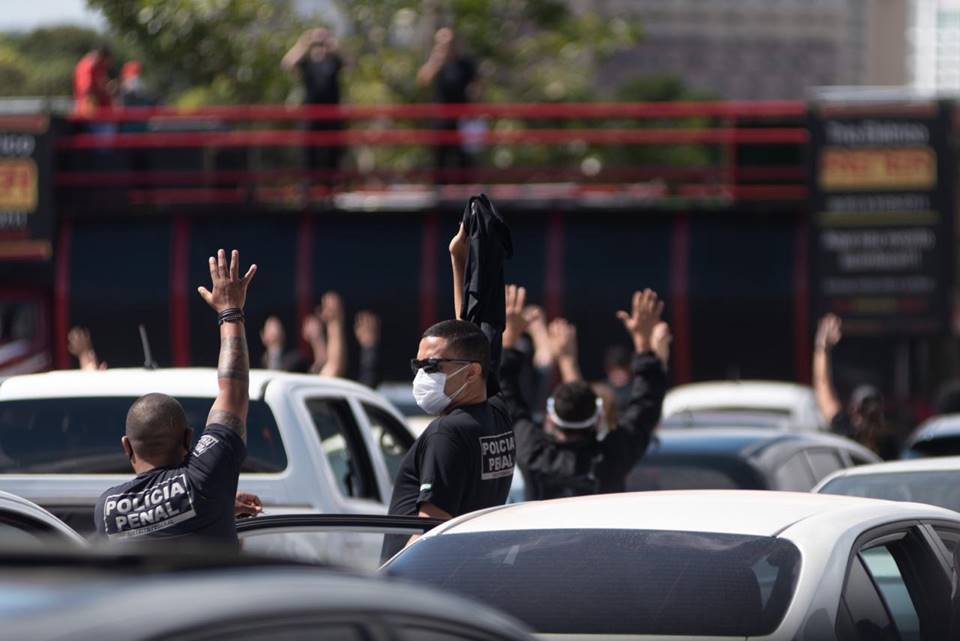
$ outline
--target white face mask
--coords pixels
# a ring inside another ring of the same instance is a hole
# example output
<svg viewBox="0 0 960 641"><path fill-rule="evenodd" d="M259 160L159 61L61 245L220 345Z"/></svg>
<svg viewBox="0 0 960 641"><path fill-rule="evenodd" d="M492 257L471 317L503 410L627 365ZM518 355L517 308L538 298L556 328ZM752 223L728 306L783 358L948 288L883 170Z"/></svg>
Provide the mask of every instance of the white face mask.
<svg viewBox="0 0 960 641"><path fill-rule="evenodd" d="M428 373L422 368L417 371L413 384L413 395L418 406L429 415L434 416L440 415L466 387L466 382L449 398L444 392L448 375L440 371ZM466 365L449 375L453 376L470 366Z"/></svg>

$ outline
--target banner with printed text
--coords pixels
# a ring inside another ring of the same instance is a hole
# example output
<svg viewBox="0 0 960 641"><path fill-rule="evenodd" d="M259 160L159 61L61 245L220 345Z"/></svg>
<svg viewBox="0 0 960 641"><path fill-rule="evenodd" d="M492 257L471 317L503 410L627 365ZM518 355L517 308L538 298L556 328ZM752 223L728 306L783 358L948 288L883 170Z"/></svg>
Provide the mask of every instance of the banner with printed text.
<svg viewBox="0 0 960 641"><path fill-rule="evenodd" d="M812 242L812 281L813 311L816 317L832 311L843 319L845 333L852 335L944 335L948 329L952 272L955 163L951 148L951 112L947 105L933 101L890 104L820 103L812 105L810 121L810 203Z"/></svg>
<svg viewBox="0 0 960 641"><path fill-rule="evenodd" d="M46 115L0 115L0 260L46 260L50 258L54 225L51 181L52 163L50 120Z"/></svg>

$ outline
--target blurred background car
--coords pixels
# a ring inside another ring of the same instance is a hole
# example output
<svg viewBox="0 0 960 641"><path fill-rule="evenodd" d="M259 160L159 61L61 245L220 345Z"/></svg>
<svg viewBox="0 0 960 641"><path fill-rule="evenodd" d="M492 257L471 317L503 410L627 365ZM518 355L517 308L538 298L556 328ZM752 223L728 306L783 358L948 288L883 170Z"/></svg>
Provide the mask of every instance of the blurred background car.
<svg viewBox="0 0 960 641"><path fill-rule="evenodd" d="M814 488L813 492L901 501L908 501L934 505L960 512L960 457L937 457L928 459L888 462L862 466L843 470L831 474Z"/></svg>
<svg viewBox="0 0 960 641"><path fill-rule="evenodd" d="M934 416L919 425L903 444L902 458L906 459L945 456L955 456L960 455L960 414L947 414L949 415Z"/></svg>
<svg viewBox="0 0 960 641"><path fill-rule="evenodd" d="M665 424L676 414L707 412L713 413L730 412L764 415L778 421L777 426L787 429L805 431L814 431L823 428L823 422L818 409L812 388L794 383L771 381L712 381L678 386L668 391L663 403L663 415Z"/></svg>
<svg viewBox="0 0 960 641"><path fill-rule="evenodd" d="M4 622L3 638L36 641L95 639L102 641L161 641L184 640L289 641L312 638L333 641L364 641L372 639L458 641L531 641L532 637L517 622L486 607L438 591L335 570L247 557L231 556L190 549L174 551L137 551L92 553L0 551L0 615Z"/></svg>
<svg viewBox="0 0 960 641"><path fill-rule="evenodd" d="M683 429L665 429L657 431L644 456L631 471L626 480L627 491L698 489L752 489L808 491L829 474L841 469L881 461L874 453L849 439L825 433L759 428L701 427Z"/></svg>
<svg viewBox="0 0 960 641"><path fill-rule="evenodd" d="M547 638L611 638L615 635L661 639L737 637L789 641L799 638L851 640L948 638L952 610L950 585L958 576L942 536L960 534L960 514L932 506L855 498L779 492L691 491L619 494L525 503L467 515L434 529L393 558L383 569L388 575L448 590L512 614Z"/></svg>

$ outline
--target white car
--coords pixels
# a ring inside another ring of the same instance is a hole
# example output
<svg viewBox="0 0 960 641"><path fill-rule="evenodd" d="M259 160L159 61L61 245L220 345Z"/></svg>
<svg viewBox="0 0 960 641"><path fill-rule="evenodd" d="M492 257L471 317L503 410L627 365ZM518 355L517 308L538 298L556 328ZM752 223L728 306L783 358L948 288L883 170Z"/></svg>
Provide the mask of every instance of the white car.
<svg viewBox="0 0 960 641"><path fill-rule="evenodd" d="M663 417L666 424L670 418L683 413L708 412L712 413L731 412L750 414L755 419L760 415L767 414L772 420L763 427L780 427L797 430L817 430L822 428L824 423L818 409L812 388L794 383L771 381L712 381L679 386L668 391L663 402ZM749 424L728 426L750 427Z"/></svg>
<svg viewBox="0 0 960 641"><path fill-rule="evenodd" d="M948 639L952 615L951 588L958 580L952 549L960 534L960 514L934 506L805 493L761 492L740 490L615 494L519 504L472 513L436 527L397 555L383 569L388 575L458 593L513 615L545 639L742 639L774 641L875 641L883 639Z"/></svg>
<svg viewBox="0 0 960 641"><path fill-rule="evenodd" d="M92 531L92 510L98 496L106 489L132 477L133 473L120 445L127 410L136 398L150 392L163 392L179 399L198 440L218 389L215 369L204 369L116 369L104 371L62 371L11 377L0 383L0 488L38 503L81 532ZM340 513L384 513L392 492L393 480L402 458L414 439L396 409L372 390L346 380L262 370L250 371L250 407L248 421L248 452L239 487L262 497L266 514L309 512Z"/></svg>
<svg viewBox="0 0 960 641"><path fill-rule="evenodd" d="M828 476L814 488L812 492L931 504L960 512L960 457L954 456L870 464L838 471Z"/></svg>
<svg viewBox="0 0 960 641"><path fill-rule="evenodd" d="M39 506L21 497L0 490L0 547L19 546L40 543L59 542L74 546L87 547L87 542L83 537L53 515Z"/></svg>

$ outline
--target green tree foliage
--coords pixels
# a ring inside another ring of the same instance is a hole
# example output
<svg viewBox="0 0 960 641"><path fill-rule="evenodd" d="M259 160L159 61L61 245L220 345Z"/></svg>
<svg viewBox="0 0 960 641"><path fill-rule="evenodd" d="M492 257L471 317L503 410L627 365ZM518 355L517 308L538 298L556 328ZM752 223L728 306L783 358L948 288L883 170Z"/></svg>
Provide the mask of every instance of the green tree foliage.
<svg viewBox="0 0 960 641"><path fill-rule="evenodd" d="M62 96L72 94L73 70L77 60L90 50L103 44L110 44L109 38L89 28L66 25L40 28L26 33L16 33L0 34L0 96Z"/></svg>

